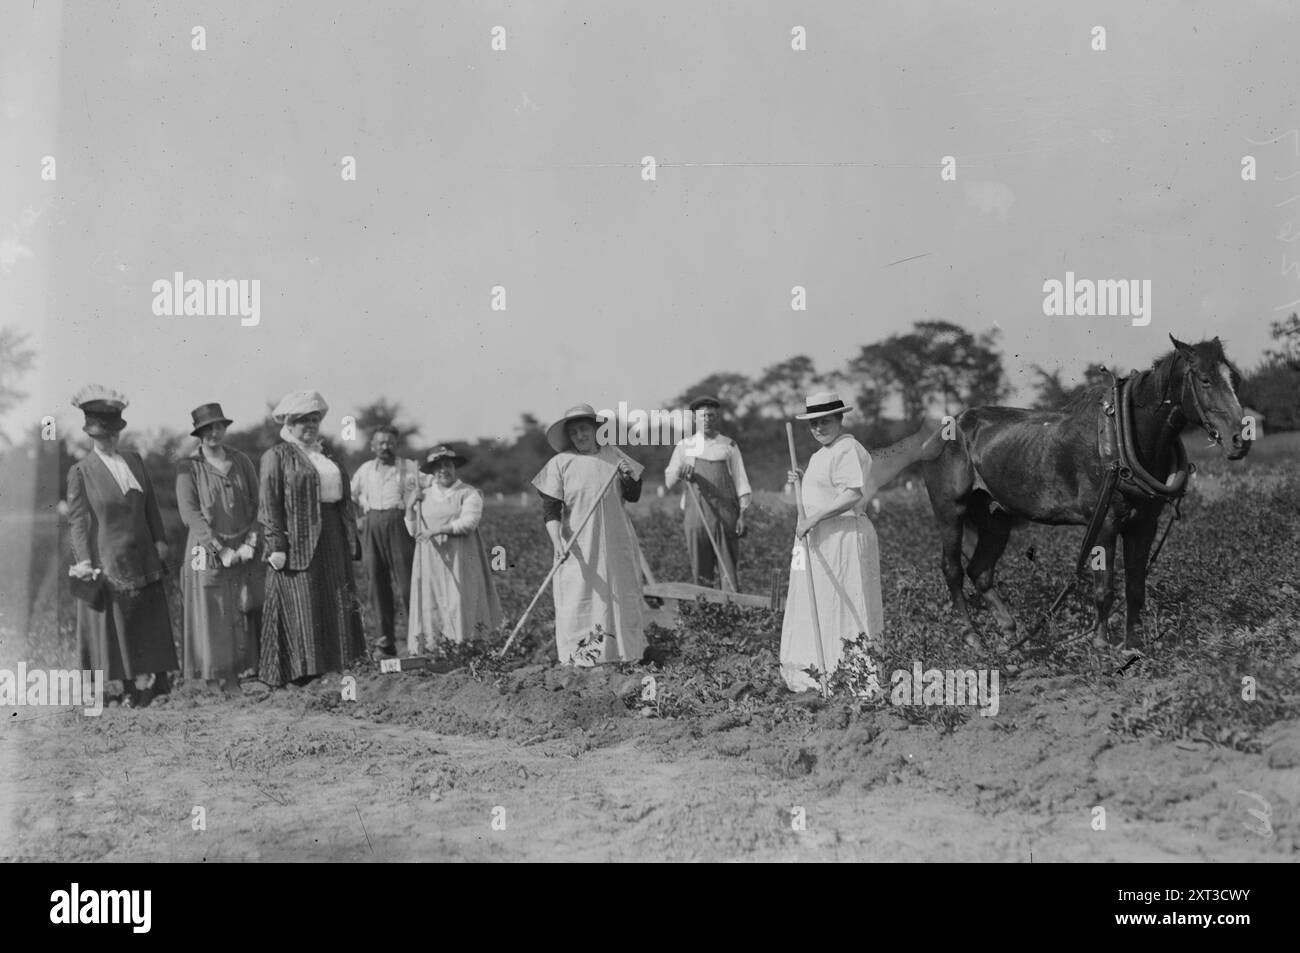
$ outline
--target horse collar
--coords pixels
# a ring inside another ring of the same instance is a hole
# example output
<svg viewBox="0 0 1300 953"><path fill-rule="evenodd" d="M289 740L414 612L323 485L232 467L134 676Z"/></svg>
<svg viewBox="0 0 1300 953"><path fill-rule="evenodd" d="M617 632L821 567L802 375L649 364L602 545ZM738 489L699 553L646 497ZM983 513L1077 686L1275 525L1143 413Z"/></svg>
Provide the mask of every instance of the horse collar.
<svg viewBox="0 0 1300 953"><path fill-rule="evenodd" d="M1159 499L1167 501L1180 499L1184 494L1192 468L1187 459L1185 449L1180 438L1175 435L1173 444L1174 456L1174 468L1169 481L1161 481L1149 473L1138 458L1136 448L1136 430L1133 419L1132 378L1113 379L1111 388L1112 408L1106 408L1106 413L1113 416L1116 438L1117 458L1113 465L1119 469L1119 490L1129 496L1136 496L1146 500Z"/></svg>

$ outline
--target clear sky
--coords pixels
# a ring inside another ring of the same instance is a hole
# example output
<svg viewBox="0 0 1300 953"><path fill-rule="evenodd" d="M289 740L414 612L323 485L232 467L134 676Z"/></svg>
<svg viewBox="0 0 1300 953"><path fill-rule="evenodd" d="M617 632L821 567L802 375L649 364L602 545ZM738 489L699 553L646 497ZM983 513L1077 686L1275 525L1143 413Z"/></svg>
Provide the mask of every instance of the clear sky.
<svg viewBox="0 0 1300 953"><path fill-rule="evenodd" d="M523 410L548 421L573 402L654 407L716 369L752 373L799 352L830 371L871 342L933 317L981 330L998 325L1018 400L1030 400L1028 365L1144 364L1167 347L1169 331L1190 341L1220 333L1241 365L1260 359L1277 308L1300 297L1300 266L1284 275L1288 213L1299 223L1300 146L1252 144L1299 128L1296 4L1246 0L1230 3L703 2L343 2L109 3L0 0L0 323L31 331L39 366L22 384L33 396L0 422L10 434L48 412L79 428L69 396L90 380L125 391L132 429L186 426L193 406L217 399L240 426L289 389L321 389L335 418L382 394L401 402L429 439L509 436ZM1043 281L1077 276L1152 280L1152 322L1136 328L1124 317L1044 317ZM181 271L187 278L260 279L261 324L243 328L235 316L155 316L152 283ZM1258 157L1258 182L1241 181L1244 154ZM790 310L792 286L807 288L807 312ZM942 156L956 157L957 180L940 181ZM506 287L507 311L490 310L494 285ZM658 159L657 182L642 181L640 161ZM43 156L56 157L57 180L40 180ZM792 27L806 27L807 51L791 50ZM192 27L205 27L207 51L192 50ZM1095 25L1106 27L1106 51L1091 50ZM356 181L339 175L346 155L356 157ZM496 25L505 27L506 51L490 49Z"/></svg>

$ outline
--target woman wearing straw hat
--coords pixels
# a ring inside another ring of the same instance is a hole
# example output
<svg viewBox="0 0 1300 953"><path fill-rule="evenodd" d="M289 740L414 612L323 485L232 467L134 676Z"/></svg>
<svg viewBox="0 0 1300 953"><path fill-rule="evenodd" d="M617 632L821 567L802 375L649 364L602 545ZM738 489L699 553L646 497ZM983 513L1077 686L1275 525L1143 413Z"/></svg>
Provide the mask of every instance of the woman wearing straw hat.
<svg viewBox="0 0 1300 953"><path fill-rule="evenodd" d="M883 627L878 540L874 527L864 512L875 489L868 490L873 459L864 447L843 428L843 417L852 410L834 392L819 392L806 397L806 412L795 419L807 421L820 448L811 456L806 473L794 469L789 475L791 481L800 480L805 517L796 525L796 537L807 540L808 566L792 568L783 622L780 655L781 673L790 690L798 692L818 688L818 682L807 673L807 668L824 666L827 676L836 669L842 654L841 638L853 640L863 633L868 644L879 648ZM815 624L805 570L811 572L817 620ZM821 654L813 634L820 629Z"/></svg>
<svg viewBox="0 0 1300 953"><path fill-rule="evenodd" d="M94 440L93 450L70 468L67 479L67 497L74 564L69 572L78 582L77 635L82 669L103 671L105 680L125 683L126 705L145 705L154 695L167 692L167 673L178 669L165 587L167 544L156 495L139 454L118 448L119 434L127 424L120 414L129 402L117 391L91 384L73 397L72 404L84 412L84 431Z"/></svg>
<svg viewBox="0 0 1300 953"><path fill-rule="evenodd" d="M622 502L639 500L643 467L612 445L598 445L597 427L608 423L588 405L583 403L570 408L547 430L547 439L556 453L532 481L542 499L544 519L558 566L554 574L555 633L559 663L589 665L599 662L640 661L646 647L637 541ZM571 539L572 545L566 557L565 546ZM603 640L592 637L599 628Z"/></svg>
<svg viewBox="0 0 1300 953"><path fill-rule="evenodd" d="M265 568L255 560L259 552L260 528L258 521L258 473L249 457L223 443L230 422L218 403L209 403L192 410L192 435L201 441L191 456L180 463L176 483L177 505L189 531L181 573L184 628L183 676L207 680L207 685L231 692L238 689L238 674L257 667L257 634L260 627Z"/></svg>
<svg viewBox="0 0 1300 953"><path fill-rule="evenodd" d="M433 479L408 507L405 526L416 541L411 581L411 602L408 629L408 650L411 655L420 654L422 638L427 647L438 636L459 643L480 637L483 631L496 629L501 623L501 606L484 543L478 529L483 514L483 499L479 491L457 478L457 468L466 464L466 458L443 446L432 449L418 469Z"/></svg>
<svg viewBox="0 0 1300 953"><path fill-rule="evenodd" d="M365 655L365 646L355 581L351 561L360 557L359 541L349 492L349 478L343 463L329 454L319 438L320 421L329 408L317 391L299 391L286 395L272 412L273 420L282 424L281 441L263 455L260 468L259 519L264 530L268 565L259 668L260 679L271 685L302 684L326 672L338 672Z"/></svg>

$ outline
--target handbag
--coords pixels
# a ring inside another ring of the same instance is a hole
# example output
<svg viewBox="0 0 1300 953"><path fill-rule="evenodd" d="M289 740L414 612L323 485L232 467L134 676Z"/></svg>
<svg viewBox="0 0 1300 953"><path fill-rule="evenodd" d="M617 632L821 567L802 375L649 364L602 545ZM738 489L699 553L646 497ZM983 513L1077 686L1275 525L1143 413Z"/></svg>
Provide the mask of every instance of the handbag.
<svg viewBox="0 0 1300 953"><path fill-rule="evenodd" d="M262 568L261 563L251 563L245 566L239 586L237 599L239 611L245 614L260 610L265 602L265 577L264 573L257 571Z"/></svg>
<svg viewBox="0 0 1300 953"><path fill-rule="evenodd" d="M106 607L109 589L106 577L101 573L93 579L83 579L76 576L69 576L69 585L71 593L74 597L87 603L90 608L96 611L101 611Z"/></svg>

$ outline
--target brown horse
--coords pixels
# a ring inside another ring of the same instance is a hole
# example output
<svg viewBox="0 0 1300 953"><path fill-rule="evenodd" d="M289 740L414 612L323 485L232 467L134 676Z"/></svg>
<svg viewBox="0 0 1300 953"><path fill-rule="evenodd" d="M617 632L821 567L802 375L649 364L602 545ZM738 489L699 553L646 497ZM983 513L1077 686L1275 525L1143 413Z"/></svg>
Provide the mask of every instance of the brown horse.
<svg viewBox="0 0 1300 953"><path fill-rule="evenodd" d="M1107 619L1113 600L1113 573L1116 538L1123 537L1127 606L1125 648L1138 648L1149 556L1161 511L1167 502L1178 497L1187 475L1179 434L1189 422L1203 428L1230 460L1240 460L1249 450L1241 406L1235 392L1241 375L1225 355L1218 337L1192 346L1170 337L1175 349L1129 379L1125 390L1096 385L1059 412L1001 407L970 408L948 425L943 453L923 466L927 487L941 537L943 573L968 646L979 647L962 587L963 537L974 538L966 573L992 608L1003 636L1009 639L1016 631L1015 617L994 585L994 570L1015 525L1028 521L1056 525L1090 525L1095 513L1100 525L1095 541L1103 553L1094 560L1092 573L1097 616L1092 643L1100 649L1110 644ZM1104 514L1097 511L1098 501L1113 479L1118 481ZM1131 448L1128 458L1116 459L1117 427Z"/></svg>

